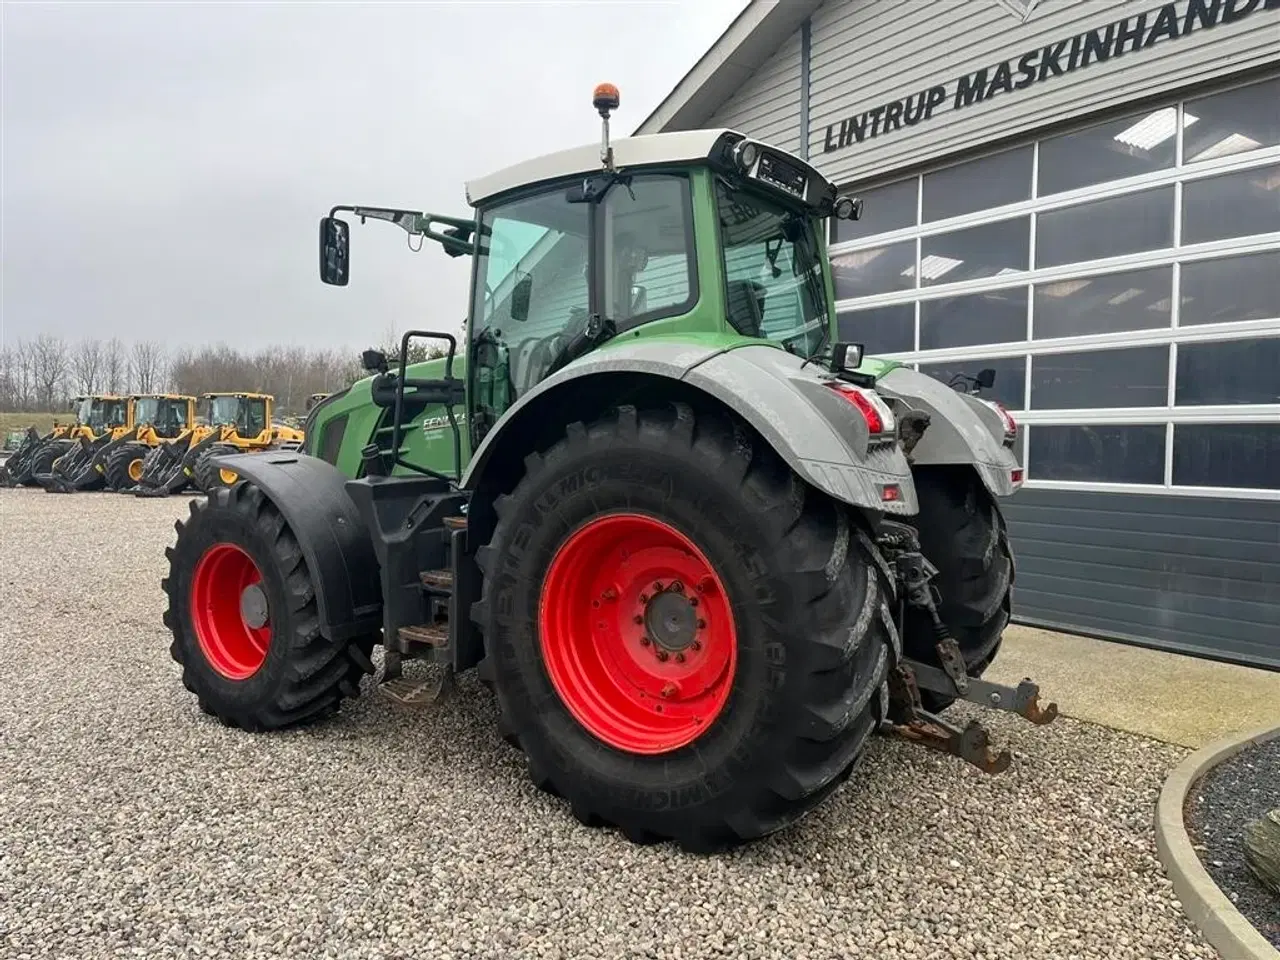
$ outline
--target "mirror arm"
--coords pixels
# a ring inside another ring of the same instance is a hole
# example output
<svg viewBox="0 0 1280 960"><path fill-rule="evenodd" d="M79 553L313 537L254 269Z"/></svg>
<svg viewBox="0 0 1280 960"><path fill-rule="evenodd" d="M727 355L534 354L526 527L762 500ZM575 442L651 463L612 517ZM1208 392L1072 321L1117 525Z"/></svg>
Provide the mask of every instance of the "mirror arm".
<svg viewBox="0 0 1280 960"><path fill-rule="evenodd" d="M367 206L335 205L330 212L330 217L336 217L339 212L348 212L359 217L363 224L369 218L383 220L398 226L411 236L419 235L440 244L451 257L475 254L475 244L470 239L475 229L474 220L400 209ZM432 230L432 224L439 224L450 228L444 231Z"/></svg>

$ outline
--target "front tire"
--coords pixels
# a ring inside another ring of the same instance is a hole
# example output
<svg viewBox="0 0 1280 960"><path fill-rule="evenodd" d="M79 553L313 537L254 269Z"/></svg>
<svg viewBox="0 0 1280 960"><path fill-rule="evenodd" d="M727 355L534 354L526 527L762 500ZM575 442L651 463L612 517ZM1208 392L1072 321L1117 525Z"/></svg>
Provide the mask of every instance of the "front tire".
<svg viewBox="0 0 1280 960"><path fill-rule="evenodd" d="M111 451L105 460L104 471L106 489L113 491L121 491L138 485L141 479L144 462L149 449L144 443L126 443Z"/></svg>
<svg viewBox="0 0 1280 960"><path fill-rule="evenodd" d="M172 634L171 657L182 666L183 685L197 696L202 709L228 725L251 731L264 731L313 722L336 711L343 699L358 697L361 676L374 670L370 657L375 637L370 635L348 643L334 643L320 632L315 584L294 532L258 486L245 482L232 489L216 489L205 501L192 501L190 519L177 522L177 543L166 550L170 575L161 582L169 603L163 619Z"/></svg>
<svg viewBox="0 0 1280 960"><path fill-rule="evenodd" d="M230 489L240 478L236 472L220 468L212 458L237 454L242 452L232 444L216 444L202 452L193 470L193 478L196 487L207 495L219 489Z"/></svg>
<svg viewBox="0 0 1280 960"><path fill-rule="evenodd" d="M576 422L550 451L527 457L525 475L510 495L496 500L498 522L490 544L476 555L486 578L475 615L487 643L479 674L496 688L503 734L525 752L534 784L566 799L580 822L615 825L636 842L670 839L691 850L714 849L761 837L789 825L821 803L851 773L881 715L881 690L892 662L890 594L872 543L850 512L804 485L766 444L729 419L674 404L664 412L622 407L588 426Z"/></svg>
<svg viewBox="0 0 1280 960"><path fill-rule="evenodd" d="M939 571L933 582L940 595L939 616L961 649L969 675L980 677L997 655L1005 627L1010 621L1014 572L1012 553L1002 514L996 501L973 470L967 467L926 467L915 470L914 480L921 510L912 521L918 530L922 553ZM941 667L931 620L923 611L908 606L904 626L904 648L909 657ZM953 704L956 698L921 690L922 706L933 713Z"/></svg>
<svg viewBox="0 0 1280 960"><path fill-rule="evenodd" d="M32 459L30 474L25 485L33 486L37 485L36 476L52 474L55 462L70 450L74 444L73 440L55 440L36 452Z"/></svg>

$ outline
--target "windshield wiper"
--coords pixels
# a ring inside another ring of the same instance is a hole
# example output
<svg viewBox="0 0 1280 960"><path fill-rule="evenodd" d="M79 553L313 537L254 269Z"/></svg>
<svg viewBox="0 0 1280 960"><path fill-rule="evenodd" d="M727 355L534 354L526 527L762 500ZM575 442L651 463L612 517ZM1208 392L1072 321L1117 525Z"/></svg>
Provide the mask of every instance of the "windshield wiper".
<svg viewBox="0 0 1280 960"><path fill-rule="evenodd" d="M592 314L585 319L581 328L553 357L541 379L546 379L594 347L599 343L612 337L616 332L616 327L613 321L605 319L596 314Z"/></svg>

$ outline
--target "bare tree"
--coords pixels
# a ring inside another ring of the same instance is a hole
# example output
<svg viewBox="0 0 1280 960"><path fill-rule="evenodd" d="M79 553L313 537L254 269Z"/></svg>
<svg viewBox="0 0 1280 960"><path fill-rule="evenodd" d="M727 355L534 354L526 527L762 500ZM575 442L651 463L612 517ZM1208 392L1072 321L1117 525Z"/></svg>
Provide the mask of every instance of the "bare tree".
<svg viewBox="0 0 1280 960"><path fill-rule="evenodd" d="M17 356L15 350L6 347L0 349L0 410L7 411L16 411L20 409L19 402L17 376Z"/></svg>
<svg viewBox="0 0 1280 960"><path fill-rule="evenodd" d="M16 372L19 402L18 409L28 411L34 408L36 402L34 350L29 341L18 341L16 356L17 368Z"/></svg>
<svg viewBox="0 0 1280 960"><path fill-rule="evenodd" d="M127 389L128 373L128 361L123 343L118 339L114 337L105 344L102 354L102 369L101 382L103 391L109 393L122 393Z"/></svg>
<svg viewBox="0 0 1280 960"><path fill-rule="evenodd" d="M68 350L62 338L49 334L41 334L32 345L35 382L38 400L44 410L53 411L61 405L57 402L63 399L63 389L68 370Z"/></svg>
<svg viewBox="0 0 1280 960"><path fill-rule="evenodd" d="M165 374L165 353L163 344L156 341L136 341L132 347L129 360L130 379L135 390L140 393L148 393L158 391Z"/></svg>
<svg viewBox="0 0 1280 960"><path fill-rule="evenodd" d="M95 394L99 391L103 374L103 345L99 339L87 339L79 342L72 353L71 360L71 371L80 391L87 394Z"/></svg>

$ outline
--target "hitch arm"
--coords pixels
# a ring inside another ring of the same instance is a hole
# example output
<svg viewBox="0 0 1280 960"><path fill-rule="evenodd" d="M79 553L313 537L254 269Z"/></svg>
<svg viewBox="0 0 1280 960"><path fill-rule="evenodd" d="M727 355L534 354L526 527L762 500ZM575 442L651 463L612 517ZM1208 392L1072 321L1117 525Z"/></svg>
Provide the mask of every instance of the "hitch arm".
<svg viewBox="0 0 1280 960"><path fill-rule="evenodd" d="M903 665L909 667L919 688L958 698L981 706L1018 714L1034 724L1041 725L1052 722L1058 715L1057 704L1052 702L1044 706L1039 703L1039 687L1029 679L1023 679L1016 688L969 676L962 690L948 673L933 666L904 658Z"/></svg>

